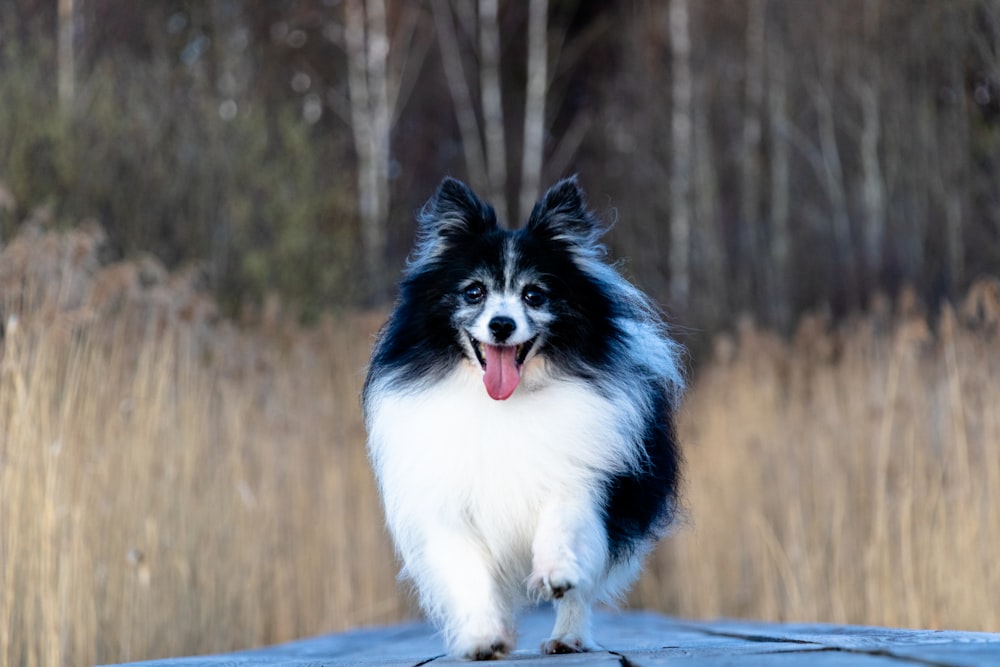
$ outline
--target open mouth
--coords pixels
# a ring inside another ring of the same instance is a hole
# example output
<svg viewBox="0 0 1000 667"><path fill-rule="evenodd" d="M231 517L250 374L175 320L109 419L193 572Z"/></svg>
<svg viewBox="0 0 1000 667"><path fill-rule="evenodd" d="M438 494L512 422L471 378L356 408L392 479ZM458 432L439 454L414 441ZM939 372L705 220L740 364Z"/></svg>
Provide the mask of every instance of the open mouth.
<svg viewBox="0 0 1000 667"><path fill-rule="evenodd" d="M484 384L490 397L496 400L505 400L512 395L520 380L521 368L538 337L535 337L517 345L495 345L482 342L470 335L470 342L484 373L483 378Z"/></svg>
<svg viewBox="0 0 1000 667"><path fill-rule="evenodd" d="M512 346L508 345L502 345L496 346L483 343L469 334L470 341L478 361L485 371L487 364L486 347L498 348L512 348L514 351L514 361L519 366L523 364L537 339L537 336L530 339L520 344Z"/></svg>

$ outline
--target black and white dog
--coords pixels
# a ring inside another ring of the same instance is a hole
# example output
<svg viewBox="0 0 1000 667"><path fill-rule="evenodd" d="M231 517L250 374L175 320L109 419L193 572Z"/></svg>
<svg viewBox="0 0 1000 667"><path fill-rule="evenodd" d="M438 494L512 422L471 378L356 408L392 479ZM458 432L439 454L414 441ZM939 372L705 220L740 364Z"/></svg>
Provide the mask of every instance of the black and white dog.
<svg viewBox="0 0 1000 667"><path fill-rule="evenodd" d="M605 261L599 222L587 209L581 189L573 178L560 181L543 196L521 231L500 229L493 210L460 181L447 178L419 214L419 233L394 310L377 338L363 393L370 459L379 483L388 525L404 565L402 574L415 584L423 609L442 630L450 653L472 659L502 658L515 647L515 614L526 602L554 600L555 628L541 649L548 654L596 649L591 634L591 607L598 602L615 602L637 576L644 557L676 513L680 458L672 421L683 387L679 350L650 301Z"/></svg>

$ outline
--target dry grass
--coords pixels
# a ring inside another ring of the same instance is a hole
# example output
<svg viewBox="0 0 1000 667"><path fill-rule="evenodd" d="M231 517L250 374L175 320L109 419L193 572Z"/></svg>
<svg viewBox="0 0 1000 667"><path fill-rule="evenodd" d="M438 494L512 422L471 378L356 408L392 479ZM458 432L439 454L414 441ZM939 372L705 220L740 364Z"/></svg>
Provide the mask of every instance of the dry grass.
<svg viewBox="0 0 1000 667"><path fill-rule="evenodd" d="M0 360L0 627L0 664L22 667L69 666L231 649L398 618L406 611L394 584L395 569L365 458L357 397L372 321L325 322L311 330L266 325L250 334L200 316L193 290L155 278L135 278L123 265L97 270L84 235L62 238L46 235L29 246L8 247L0 260L9 280L19 261L28 282L4 282L9 325L14 307L21 309L16 327L8 326ZM33 275L48 263L55 267L40 286ZM32 305L17 306L25 295Z"/></svg>
<svg viewBox="0 0 1000 667"><path fill-rule="evenodd" d="M641 603L700 617L731 615L780 620L816 620L916 627L1000 630L1000 396L1000 283L987 281L974 287L959 313L945 306L934 330L906 297L895 314L884 303L876 304L871 315L832 332L821 318L806 319L791 344L746 325L735 340L720 342L716 361L701 374L686 403L683 431L687 447L690 525L662 547L636 599Z"/></svg>
<svg viewBox="0 0 1000 667"><path fill-rule="evenodd" d="M0 252L0 302L9 324L0 355L0 663L21 667L53 667L225 650L399 618L411 612L394 581L394 566L365 459L357 393L376 317L352 316L303 330L268 312L250 332L219 322L188 276L168 276L152 261L101 268L95 257L101 235L94 229L67 236L38 233L16 240ZM682 435L687 444L689 523L658 551L633 602L692 617L722 615L999 630L1000 588L1000 315L995 285L985 283L959 316L946 309L935 332L919 314L878 312L831 334L821 320L809 320L791 345L747 327L732 341L720 343L719 358L698 376L683 412Z"/></svg>

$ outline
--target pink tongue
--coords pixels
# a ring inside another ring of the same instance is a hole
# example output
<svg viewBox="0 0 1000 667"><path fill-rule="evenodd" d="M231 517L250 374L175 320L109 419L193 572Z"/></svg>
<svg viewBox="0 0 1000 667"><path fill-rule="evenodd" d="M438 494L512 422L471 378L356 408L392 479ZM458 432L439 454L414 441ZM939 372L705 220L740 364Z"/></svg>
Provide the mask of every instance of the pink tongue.
<svg viewBox="0 0 1000 667"><path fill-rule="evenodd" d="M484 382L488 394L495 400L504 400L510 397L519 383L520 375L520 370L515 360L516 352L516 346L499 346L484 344L486 363Z"/></svg>

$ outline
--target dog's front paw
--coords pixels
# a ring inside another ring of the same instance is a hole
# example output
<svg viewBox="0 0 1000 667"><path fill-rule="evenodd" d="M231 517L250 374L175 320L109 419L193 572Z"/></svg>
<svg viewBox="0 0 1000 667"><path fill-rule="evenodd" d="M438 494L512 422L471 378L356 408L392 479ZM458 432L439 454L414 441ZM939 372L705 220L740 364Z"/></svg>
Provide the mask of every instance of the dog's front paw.
<svg viewBox="0 0 1000 667"><path fill-rule="evenodd" d="M547 640L541 645L541 649L544 654L559 654L578 653L599 650L600 647L589 639L570 634L551 638Z"/></svg>
<svg viewBox="0 0 1000 667"><path fill-rule="evenodd" d="M457 653L465 659L478 661L489 660L496 660L505 658L512 651L512 643L508 638L502 637L497 637L492 639L482 639L468 643L463 647L457 647Z"/></svg>
<svg viewBox="0 0 1000 667"><path fill-rule="evenodd" d="M571 564L560 563L547 566L536 566L528 581L528 592L531 597L545 601L550 601L554 599L560 599L571 590L580 587L582 582L582 576L576 567Z"/></svg>
<svg viewBox="0 0 1000 667"><path fill-rule="evenodd" d="M545 601L549 601L562 598L567 592L574 588L574 583L570 578L566 577L553 576L551 573L536 573L529 579L528 586L529 595L533 598Z"/></svg>
<svg viewBox="0 0 1000 667"><path fill-rule="evenodd" d="M450 652L453 656L469 660L495 660L504 658L512 651L516 643L516 633L512 624L480 623L471 623L467 623L454 634L450 643Z"/></svg>

